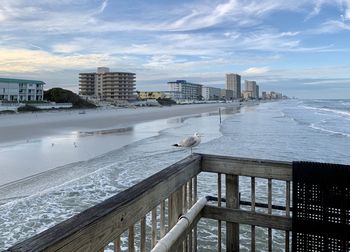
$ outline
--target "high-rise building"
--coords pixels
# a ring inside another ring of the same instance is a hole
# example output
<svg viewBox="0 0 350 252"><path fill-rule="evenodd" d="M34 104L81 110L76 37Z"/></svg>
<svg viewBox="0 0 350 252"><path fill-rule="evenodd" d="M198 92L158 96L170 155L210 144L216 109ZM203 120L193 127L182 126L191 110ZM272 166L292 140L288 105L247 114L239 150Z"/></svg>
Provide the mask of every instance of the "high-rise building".
<svg viewBox="0 0 350 252"><path fill-rule="evenodd" d="M131 100L135 99L135 73L123 72L110 72L109 68L105 67L98 67L96 73L79 73L79 94L81 95L99 99L99 100L116 101L122 101Z"/></svg>
<svg viewBox="0 0 350 252"><path fill-rule="evenodd" d="M254 99L258 98L258 91L259 93L258 87L256 83L256 81L253 81L245 80L245 97L251 98Z"/></svg>
<svg viewBox="0 0 350 252"><path fill-rule="evenodd" d="M45 84L43 81L33 80L16 79L4 78L0 78L0 101L10 101L14 102L27 101L43 101L43 85Z"/></svg>
<svg viewBox="0 0 350 252"><path fill-rule="evenodd" d="M231 73L232 74L226 74L226 78L225 89L234 91L233 92L233 97L234 99L238 99L241 98L241 77L240 75Z"/></svg>
<svg viewBox="0 0 350 252"><path fill-rule="evenodd" d="M174 100L199 100L202 96L202 85L200 84L190 83L185 80L178 80L174 82L168 82L168 87L171 95Z"/></svg>
<svg viewBox="0 0 350 252"><path fill-rule="evenodd" d="M229 101L227 100L232 100L233 98L233 91L231 90L225 89L221 89L221 98L226 100Z"/></svg>
<svg viewBox="0 0 350 252"><path fill-rule="evenodd" d="M202 96L204 100L219 100L221 96L221 89L219 88L204 86L202 88Z"/></svg>

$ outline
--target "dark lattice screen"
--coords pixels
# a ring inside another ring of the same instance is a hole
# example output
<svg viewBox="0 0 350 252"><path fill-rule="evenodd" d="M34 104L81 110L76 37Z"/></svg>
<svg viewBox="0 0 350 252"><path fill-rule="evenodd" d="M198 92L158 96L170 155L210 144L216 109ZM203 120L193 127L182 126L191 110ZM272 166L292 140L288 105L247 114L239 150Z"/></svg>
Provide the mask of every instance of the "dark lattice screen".
<svg viewBox="0 0 350 252"><path fill-rule="evenodd" d="M293 251L303 252L324 251L350 251L350 166L344 165L304 162L293 162L293 226L292 245Z"/></svg>

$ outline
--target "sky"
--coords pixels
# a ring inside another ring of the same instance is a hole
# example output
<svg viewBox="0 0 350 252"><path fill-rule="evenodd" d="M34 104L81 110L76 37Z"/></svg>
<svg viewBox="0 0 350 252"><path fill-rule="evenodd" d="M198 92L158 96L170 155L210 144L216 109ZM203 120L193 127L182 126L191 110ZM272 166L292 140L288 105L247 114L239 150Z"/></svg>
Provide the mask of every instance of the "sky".
<svg viewBox="0 0 350 252"><path fill-rule="evenodd" d="M77 92L79 83L78 72L95 72L97 67L102 66L108 67L113 71L136 72L136 90L167 90L166 82L181 79L209 86L224 88L225 73L239 73L243 80L256 80L262 91L278 91L291 97L306 98L350 98L350 0L198 0L192 1L186 0L56 0L0 0L0 77L34 79L46 82L45 88L60 87Z"/></svg>

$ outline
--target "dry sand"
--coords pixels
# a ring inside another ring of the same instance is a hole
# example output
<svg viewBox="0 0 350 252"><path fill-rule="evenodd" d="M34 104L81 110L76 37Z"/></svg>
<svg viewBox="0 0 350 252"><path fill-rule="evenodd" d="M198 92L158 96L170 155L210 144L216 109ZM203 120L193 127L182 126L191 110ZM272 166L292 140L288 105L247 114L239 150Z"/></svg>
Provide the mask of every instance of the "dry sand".
<svg viewBox="0 0 350 252"><path fill-rule="evenodd" d="M86 131L116 128L122 126L129 126L138 123L167 118L197 114L209 112L218 111L218 107L230 107L237 106L237 103L229 103L227 104L218 103L214 104L205 104L179 105L168 107L153 107L130 109L106 109L86 110L86 114L80 114L78 110L66 111L59 111L35 113L18 114L12 115L0 115L0 144L28 139L28 140L65 132L80 131Z"/></svg>

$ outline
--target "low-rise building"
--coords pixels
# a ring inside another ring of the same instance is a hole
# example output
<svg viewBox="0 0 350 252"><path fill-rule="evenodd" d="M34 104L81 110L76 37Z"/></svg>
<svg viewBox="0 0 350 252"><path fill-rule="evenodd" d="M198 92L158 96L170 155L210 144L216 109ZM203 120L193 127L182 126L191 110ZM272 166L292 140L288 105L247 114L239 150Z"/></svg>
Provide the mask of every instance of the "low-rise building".
<svg viewBox="0 0 350 252"><path fill-rule="evenodd" d="M42 101L44 96L43 91L43 87L45 83L43 81L33 80L18 79L6 78L0 78L0 101L20 102L23 101Z"/></svg>
<svg viewBox="0 0 350 252"><path fill-rule="evenodd" d="M159 91L137 91L138 98L142 100L151 99L162 99L167 98L167 96L165 92Z"/></svg>

